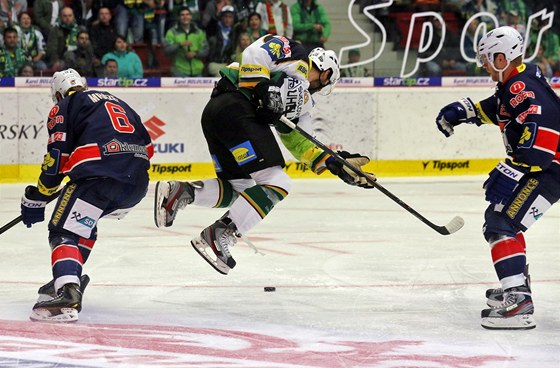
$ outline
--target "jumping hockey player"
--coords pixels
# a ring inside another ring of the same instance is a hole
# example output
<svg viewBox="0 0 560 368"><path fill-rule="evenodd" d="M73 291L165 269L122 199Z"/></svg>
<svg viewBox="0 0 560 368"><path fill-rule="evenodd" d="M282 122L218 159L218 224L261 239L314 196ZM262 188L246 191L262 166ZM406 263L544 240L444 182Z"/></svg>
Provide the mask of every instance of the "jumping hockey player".
<svg viewBox="0 0 560 368"><path fill-rule="evenodd" d="M272 210L275 205L286 197L291 187L290 177L281 169L286 165L269 123L276 126L283 144L298 159L318 174L327 169L349 184L372 188L366 179L345 169L329 155L316 147L296 131L292 131L277 120L284 113L306 130L311 130L310 110L313 105L311 94L315 92L330 93L339 78L339 65L333 51L317 48L307 55L301 46L283 37L264 36L245 50L240 67L233 65L220 71L222 76L202 114L202 127L214 164L218 178L194 182L159 182L156 187L154 215L156 226L171 226L179 210L190 204L207 207L230 208L221 218L201 232L200 236L191 241L192 246L209 264L222 274L226 274L236 265L229 248L236 243L236 235L245 234L262 220ZM369 162L368 157L341 151L341 155L357 167L361 167Z"/></svg>
<svg viewBox="0 0 560 368"><path fill-rule="evenodd" d="M151 139L138 114L122 100L107 92L89 91L78 73L73 68L54 73L51 86L51 94L55 106L51 109L47 119L49 139L37 186L27 186L21 201L22 222L29 227L35 223L44 221L46 204L55 194L64 177L68 177L69 181L62 189L48 226L53 280L39 289L39 300L34 306L30 319L35 321L62 322L76 321L81 310L82 294L90 278L82 274L82 266L87 260L97 237L97 222L102 217L108 216L121 218L146 196L149 180L148 171L153 150Z"/></svg>
<svg viewBox="0 0 560 368"><path fill-rule="evenodd" d="M501 130L508 157L493 169L484 184L485 198L490 204L485 213L484 236L491 248L491 255L496 273L501 283L501 288L487 290L487 304L492 308L481 310L482 326L489 329L530 329L536 326L533 316L534 310L526 262L526 247L523 233L551 207L560 197L560 100L536 65L523 63L523 38L514 28L503 26L488 32L478 43L477 61L497 83L496 93L492 96L474 104L470 98L463 98L444 107L435 120L439 129L447 138L453 133L454 127L462 123L481 125L485 123L497 125Z"/></svg>

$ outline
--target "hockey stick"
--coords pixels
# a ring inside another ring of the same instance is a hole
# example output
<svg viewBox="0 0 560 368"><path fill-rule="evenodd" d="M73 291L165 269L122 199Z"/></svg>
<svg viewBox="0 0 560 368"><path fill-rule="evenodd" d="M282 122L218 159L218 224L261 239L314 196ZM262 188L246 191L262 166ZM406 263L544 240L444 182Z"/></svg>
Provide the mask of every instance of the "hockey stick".
<svg viewBox="0 0 560 368"><path fill-rule="evenodd" d="M407 211L434 230L443 235L448 235L456 232L462 228L464 224L464 220L459 216L454 217L446 226L439 226L430 221L423 216L385 188L379 183L363 173L362 171L351 164L335 152L326 146L311 135L284 116L281 116L280 121L292 129L297 131L307 139L323 150L331 155L335 160L361 177L365 178L368 182Z"/></svg>
<svg viewBox="0 0 560 368"><path fill-rule="evenodd" d="M0 228L0 234L1 234L10 229L22 221L22 215L19 215L19 216L15 218ZM49 203L55 199L60 195L61 191L62 190L59 190L51 197L47 203Z"/></svg>

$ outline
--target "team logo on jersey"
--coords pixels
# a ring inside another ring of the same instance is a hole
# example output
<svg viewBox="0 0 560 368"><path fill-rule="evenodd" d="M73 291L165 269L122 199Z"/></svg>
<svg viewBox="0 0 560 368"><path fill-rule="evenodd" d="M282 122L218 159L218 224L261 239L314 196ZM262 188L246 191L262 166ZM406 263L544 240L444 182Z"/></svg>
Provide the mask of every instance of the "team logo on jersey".
<svg viewBox="0 0 560 368"><path fill-rule="evenodd" d="M519 140L519 148L528 148L532 147L534 140L534 139L536 135L537 127L536 123L525 123L524 126L523 132Z"/></svg>
<svg viewBox="0 0 560 368"><path fill-rule="evenodd" d="M525 83L521 81L517 81L512 84L509 89L512 94L516 94L524 90L526 86L525 87Z"/></svg>
<svg viewBox="0 0 560 368"><path fill-rule="evenodd" d="M252 161L258 158L250 142L246 141L241 144L230 149L230 150L234 157L236 161L240 166Z"/></svg>
<svg viewBox="0 0 560 368"><path fill-rule="evenodd" d="M271 38L268 42L265 43L260 47L267 51L269 55L273 61L287 57L290 55L290 51L288 47L285 47L284 43L279 39L275 38Z"/></svg>
<svg viewBox="0 0 560 368"><path fill-rule="evenodd" d="M57 175L58 173L58 167L57 163L59 162L61 153L60 150L56 149L52 149L44 156L44 160L42 164L42 171L47 175Z"/></svg>

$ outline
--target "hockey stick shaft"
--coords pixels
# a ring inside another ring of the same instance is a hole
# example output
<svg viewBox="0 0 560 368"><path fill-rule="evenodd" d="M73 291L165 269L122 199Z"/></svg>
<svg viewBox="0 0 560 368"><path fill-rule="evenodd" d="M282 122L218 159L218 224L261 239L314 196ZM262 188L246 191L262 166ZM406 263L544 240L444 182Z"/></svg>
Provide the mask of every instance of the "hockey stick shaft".
<svg viewBox="0 0 560 368"><path fill-rule="evenodd" d="M22 221L23 218L21 214L19 216L15 218L0 228L0 234L1 234L10 229ZM62 190L59 190L51 197L47 203L49 203L55 199L60 195L61 191Z"/></svg>
<svg viewBox="0 0 560 368"><path fill-rule="evenodd" d="M434 230L443 235L448 235L457 231L462 227L464 223L463 219L457 216L451 220L449 224L445 226L439 226L430 221L376 181L350 163L307 132L284 116L283 115L280 119L282 123L295 130L318 147L329 154L338 162L352 171L357 175L364 178L373 186L414 216Z"/></svg>

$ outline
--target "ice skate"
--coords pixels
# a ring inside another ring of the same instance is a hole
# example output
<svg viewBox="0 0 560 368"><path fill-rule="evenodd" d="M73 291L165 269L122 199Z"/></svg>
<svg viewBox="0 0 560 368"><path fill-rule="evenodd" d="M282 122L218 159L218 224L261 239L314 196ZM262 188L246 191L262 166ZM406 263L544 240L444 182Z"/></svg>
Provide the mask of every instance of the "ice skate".
<svg viewBox="0 0 560 368"><path fill-rule="evenodd" d="M202 188L202 182L192 182L194 183L175 181L169 181L167 182L157 182L155 190L154 216L154 220L157 227L168 227L172 225L178 211L194 201L194 192L195 188Z"/></svg>
<svg viewBox="0 0 560 368"><path fill-rule="evenodd" d="M191 244L196 251L217 271L222 274L228 274L229 270L235 267L236 262L231 255L229 248L235 245L237 241L235 234L237 229L231 219L227 217L223 217L210 226L206 228L201 232L200 236L191 240Z"/></svg>
<svg viewBox="0 0 560 368"><path fill-rule="evenodd" d="M504 292L502 288L497 288L493 289L487 289L485 294L487 299L486 303L488 306L493 308L498 307L503 303L504 297ZM526 285L530 293L531 291L531 282L529 272L528 270L530 265L526 265L525 268L524 273L526 281Z"/></svg>
<svg viewBox="0 0 560 368"><path fill-rule="evenodd" d="M74 322L78 320L78 314L81 310L82 293L81 293L79 285L73 283L66 284L59 289L56 297L46 301L36 303L33 308L30 318L33 321L62 323L69 322Z"/></svg>
<svg viewBox="0 0 560 368"><path fill-rule="evenodd" d="M45 301L50 300L56 297L57 295L54 288L54 280L51 280L46 284L42 286L38 289L38 294L39 294L37 302L41 302ZM89 284L90 280L89 276L84 274L80 279L80 290L83 295L88 284Z"/></svg>
<svg viewBox="0 0 560 368"><path fill-rule="evenodd" d="M521 286L505 290L503 295L504 299L500 306L493 308L482 310L481 315L482 320L481 324L485 329L504 330L531 329L536 327L533 315L534 309L530 291L528 287Z"/></svg>

